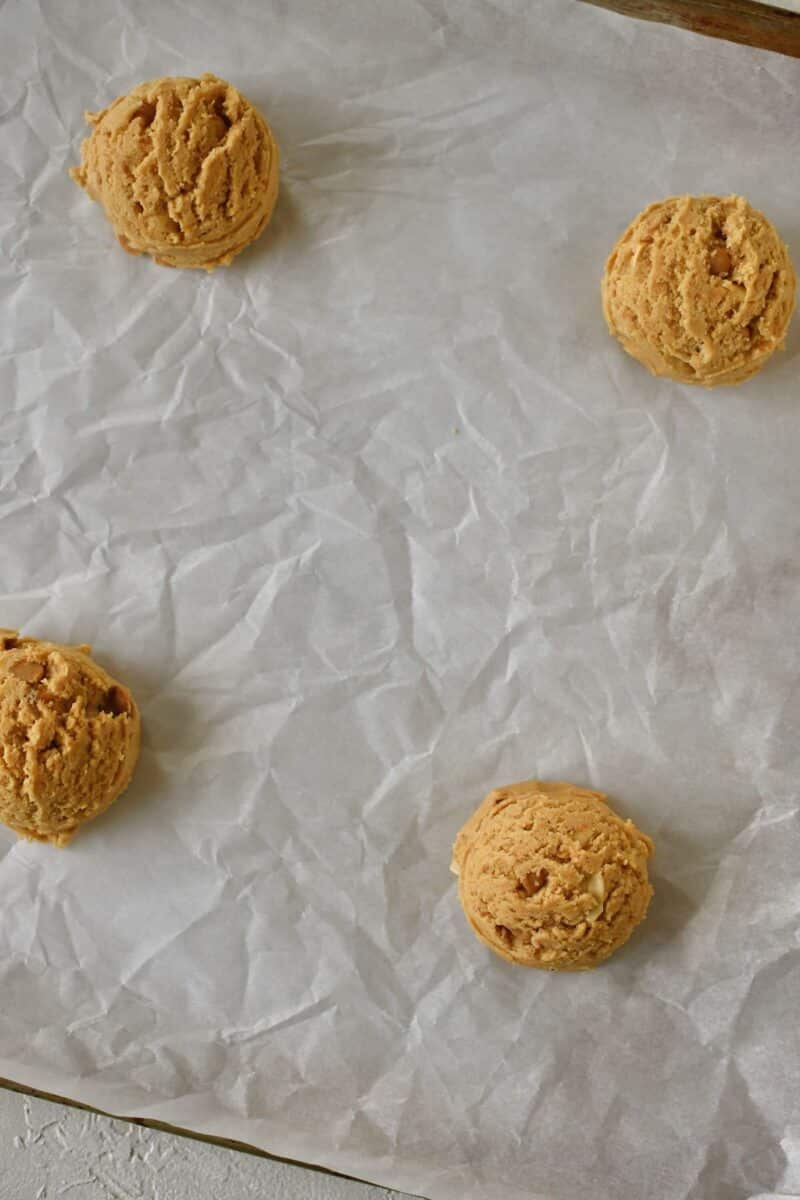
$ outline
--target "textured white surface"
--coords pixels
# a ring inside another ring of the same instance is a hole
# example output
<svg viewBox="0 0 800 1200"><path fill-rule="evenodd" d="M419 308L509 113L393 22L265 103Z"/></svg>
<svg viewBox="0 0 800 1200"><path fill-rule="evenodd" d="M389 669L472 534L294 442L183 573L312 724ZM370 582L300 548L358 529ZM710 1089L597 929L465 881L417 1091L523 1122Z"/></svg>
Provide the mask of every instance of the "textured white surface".
<svg viewBox="0 0 800 1200"><path fill-rule="evenodd" d="M253 1200L271 1196L278 1200L386 1200L395 1193L313 1171L176 1136L0 1089L0 1200L155 1200Z"/></svg>
<svg viewBox="0 0 800 1200"><path fill-rule="evenodd" d="M739 191L769 215L799 254L799 63L556 0L232 1L221 19L218 1L6 0L0 7L0 386L1 620L56 639L87 640L140 700L146 734L131 792L65 854L0 835L0 1073L105 1108L228 1136L443 1200L574 1200L590 1187L594 1200L741 1200L768 1189L800 1194L800 882L800 642L797 637L800 494L796 321L787 352L737 393L704 395L650 377L607 337L597 295L604 256L633 215L653 199L685 191ZM65 175L86 129L80 116L148 76L209 68L233 79L268 113L283 153L283 189L272 232L230 269L202 279L122 254L101 214ZM490 786L537 775L597 786L656 840L655 904L641 935L603 970L571 979L521 972L482 951L463 920L447 865L454 833Z"/></svg>

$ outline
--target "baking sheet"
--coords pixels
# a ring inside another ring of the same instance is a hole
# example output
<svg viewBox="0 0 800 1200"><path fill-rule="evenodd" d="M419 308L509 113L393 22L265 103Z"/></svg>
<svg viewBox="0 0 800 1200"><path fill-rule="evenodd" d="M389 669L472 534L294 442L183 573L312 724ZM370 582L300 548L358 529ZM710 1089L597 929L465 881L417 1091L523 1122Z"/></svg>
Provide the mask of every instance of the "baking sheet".
<svg viewBox="0 0 800 1200"><path fill-rule="evenodd" d="M0 1075L107 1109L224 1136L441 1200L716 1197L800 1194L798 717L800 520L797 321L786 351L752 385L708 394L652 379L607 338L597 296L604 256L627 221L651 199L681 191L740 191L769 214L800 258L800 63L555 0L352 4L49 2L0 9L1 445L2 622L37 635L93 642L97 657L131 685L143 709L146 741L134 786L66 852L0 838ZM594 974L560 977L514 969L484 953L460 916L447 861L454 832L489 787L529 776L562 777L603 789L656 840L655 901L645 927L615 960ZM66 177L84 132L81 117L146 77L211 69L232 80L265 109L283 151L284 185L272 229L233 266L212 275L170 271L120 252L100 211Z"/></svg>

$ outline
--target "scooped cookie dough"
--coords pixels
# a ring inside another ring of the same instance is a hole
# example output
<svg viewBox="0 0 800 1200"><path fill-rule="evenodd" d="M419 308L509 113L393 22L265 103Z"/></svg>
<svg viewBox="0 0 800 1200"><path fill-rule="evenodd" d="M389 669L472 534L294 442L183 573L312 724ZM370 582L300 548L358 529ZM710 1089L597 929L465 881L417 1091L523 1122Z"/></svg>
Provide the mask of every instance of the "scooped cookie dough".
<svg viewBox="0 0 800 1200"><path fill-rule="evenodd" d="M512 963L551 970L580 970L595 967L626 942L638 923L644 918L652 893L646 865L654 844L629 821L624 821L607 805L604 795L565 783L532 780L492 791L462 828L455 841L451 870L459 876L459 898L470 925L481 942Z"/></svg>
<svg viewBox="0 0 800 1200"><path fill-rule="evenodd" d="M602 285L602 304L609 329L628 353L645 365L653 374L707 387L740 383L756 374L776 350L782 348L795 304L795 275L787 249L772 224L740 196L678 196L653 204L638 216L619 239L607 262Z"/></svg>
<svg viewBox="0 0 800 1200"><path fill-rule="evenodd" d="M94 131L82 144L82 164L70 172L72 178L103 206L123 248L133 254L150 254L159 265L210 270L228 263L263 231L273 212L279 185L279 157L276 143L264 118L234 87L209 73L198 78L163 77L142 84L101 111L85 115Z"/></svg>
<svg viewBox="0 0 800 1200"><path fill-rule="evenodd" d="M65 846L83 824L104 812L130 782L139 752L141 719L131 693L91 659L89 646L64 646L18 635L14 630L0 630L0 820L24 838Z"/></svg>

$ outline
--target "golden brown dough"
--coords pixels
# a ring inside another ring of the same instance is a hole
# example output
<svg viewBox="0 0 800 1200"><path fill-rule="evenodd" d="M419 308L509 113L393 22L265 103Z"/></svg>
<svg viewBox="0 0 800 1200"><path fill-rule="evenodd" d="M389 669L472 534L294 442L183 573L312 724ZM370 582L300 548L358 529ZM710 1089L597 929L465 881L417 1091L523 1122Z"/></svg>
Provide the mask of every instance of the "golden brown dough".
<svg viewBox="0 0 800 1200"><path fill-rule="evenodd" d="M512 963L551 970L584 970L598 965L628 940L636 925L644 918L652 893L646 865L654 844L629 821L624 821L606 804L604 795L565 783L531 780L492 791L460 831L455 842L451 868L459 877L459 899L474 933L491 949Z"/></svg>
<svg viewBox="0 0 800 1200"><path fill-rule="evenodd" d="M20 638L14 630L0 630L0 819L21 837L65 846L84 823L103 813L129 784L140 750L140 715L131 694L91 659L89 646L64 646L31 638Z"/></svg>
<svg viewBox="0 0 800 1200"><path fill-rule="evenodd" d="M626 351L645 365L653 374L707 387L740 383L756 374L776 350L782 348L795 304L795 275L787 249L771 223L740 196L678 196L651 205L634 220L617 243L606 264L602 285L603 309L610 332L617 337Z"/></svg>
<svg viewBox="0 0 800 1200"><path fill-rule="evenodd" d="M98 113L85 113L93 132L82 144L82 164L70 172L72 178L103 206L123 248L133 254L150 254L159 265L210 270L228 263L260 234L272 215L278 192L279 160L277 145L263 116L233 86L209 73L198 78L164 77L143 83Z"/></svg>

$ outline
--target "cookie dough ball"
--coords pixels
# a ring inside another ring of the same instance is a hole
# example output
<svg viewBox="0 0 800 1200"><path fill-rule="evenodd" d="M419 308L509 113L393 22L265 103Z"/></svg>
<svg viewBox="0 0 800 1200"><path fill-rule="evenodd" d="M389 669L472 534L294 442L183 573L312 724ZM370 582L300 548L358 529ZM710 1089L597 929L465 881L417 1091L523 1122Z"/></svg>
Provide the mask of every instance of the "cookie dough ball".
<svg viewBox="0 0 800 1200"><path fill-rule="evenodd" d="M602 286L602 304L609 329L627 351L656 375L706 387L737 384L755 375L777 349L782 348L795 304L795 275L787 249L772 224L740 196L679 196L649 206L625 231L607 261Z"/></svg>
<svg viewBox="0 0 800 1200"><path fill-rule="evenodd" d="M608 806L603 795L562 782L547 783L533 780L492 791L457 835L451 868L459 878L459 898L474 933L491 949L512 963L551 970L577 970L595 967L626 942L646 912L652 893L646 865L654 844L629 821L623 821Z"/></svg>
<svg viewBox="0 0 800 1200"><path fill-rule="evenodd" d="M66 846L81 825L105 811L130 782L140 747L140 717L131 694L91 659L89 646L73 647L17 636L16 631L4 630L0 632L0 819L21 837Z"/></svg>
<svg viewBox="0 0 800 1200"><path fill-rule="evenodd" d="M209 73L198 78L166 77L144 83L100 112L85 114L94 131L82 144L82 164L70 172L74 180L103 206L123 248L133 254L150 254L159 265L210 270L228 263L260 234L271 217L277 196L279 179L279 151L264 117L233 87Z"/></svg>

